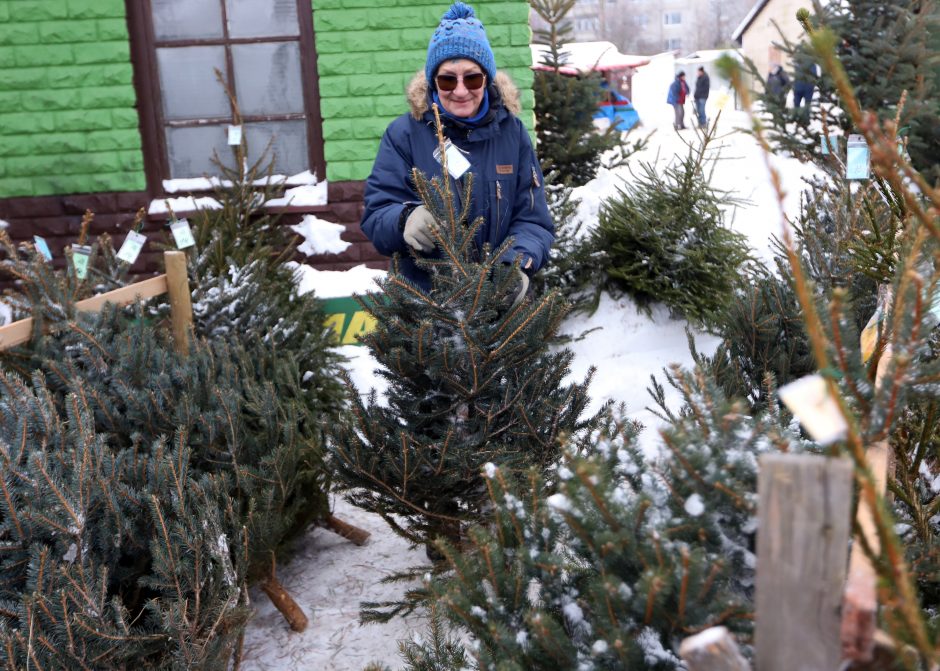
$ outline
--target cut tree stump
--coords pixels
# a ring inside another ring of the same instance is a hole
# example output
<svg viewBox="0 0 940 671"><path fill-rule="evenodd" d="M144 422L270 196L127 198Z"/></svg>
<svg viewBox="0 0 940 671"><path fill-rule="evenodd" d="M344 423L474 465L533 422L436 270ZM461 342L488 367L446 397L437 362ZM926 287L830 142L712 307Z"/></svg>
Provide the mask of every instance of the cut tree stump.
<svg viewBox="0 0 940 671"><path fill-rule="evenodd" d="M329 515L324 522L324 526L329 530L337 534L359 546L364 546L370 537L370 533L353 525L343 521L332 515Z"/></svg>
<svg viewBox="0 0 940 671"><path fill-rule="evenodd" d="M696 635L683 640L679 652L689 671L751 671L751 667L741 653L733 636L726 627L712 627Z"/></svg>
<svg viewBox="0 0 940 671"><path fill-rule="evenodd" d="M309 620L301 608L281 584L272 570L272 574L261 583L260 587L271 600L273 604L284 617L293 631L302 633L307 628Z"/></svg>

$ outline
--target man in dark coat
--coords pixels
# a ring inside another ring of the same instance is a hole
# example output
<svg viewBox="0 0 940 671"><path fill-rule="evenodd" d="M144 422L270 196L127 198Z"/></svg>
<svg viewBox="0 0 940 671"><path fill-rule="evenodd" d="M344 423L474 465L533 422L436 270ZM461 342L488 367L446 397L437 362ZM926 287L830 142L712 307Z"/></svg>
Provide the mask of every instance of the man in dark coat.
<svg viewBox="0 0 940 671"><path fill-rule="evenodd" d="M530 276L545 264L554 238L554 226L546 203L542 174L527 129L515 115L520 111L518 90L506 74L496 71L495 60L482 25L469 6L456 1L444 16L430 43L425 67L412 81L407 90L411 111L395 119L385 131L364 194L365 208L361 228L382 255L401 254L400 270L404 276L426 290L431 284L427 272L417 267L414 256L439 257L431 232L435 219L421 201L410 176L413 167L430 177L441 174L442 166L434 156L438 146L431 103L439 105L444 133L457 160L448 161L458 200L470 199L469 222L483 216L484 223L477 232L476 243L480 250L486 242L493 248L512 238L512 247L503 259L507 264L518 260L521 268L518 301L526 294ZM472 194L463 193L465 172L473 172Z"/></svg>
<svg viewBox="0 0 940 671"><path fill-rule="evenodd" d="M707 127L707 120L705 110L706 101L709 95L710 89L710 79L704 67L700 66L695 83L694 96L695 107L699 126L703 128Z"/></svg>
<svg viewBox="0 0 940 671"><path fill-rule="evenodd" d="M787 95L790 87L790 80L782 66L778 64L773 66L767 80L767 94L778 102L781 107L785 107Z"/></svg>
<svg viewBox="0 0 940 671"><path fill-rule="evenodd" d="M667 103L673 106L675 115L674 128L677 130L685 129L684 120L684 103L690 91L688 85L685 80L685 75L684 71L679 71L669 88L667 96Z"/></svg>

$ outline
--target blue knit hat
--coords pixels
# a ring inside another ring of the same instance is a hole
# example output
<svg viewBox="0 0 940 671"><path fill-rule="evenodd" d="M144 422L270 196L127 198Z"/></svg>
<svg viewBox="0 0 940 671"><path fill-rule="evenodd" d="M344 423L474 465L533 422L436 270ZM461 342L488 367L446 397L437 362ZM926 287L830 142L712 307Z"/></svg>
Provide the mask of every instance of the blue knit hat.
<svg viewBox="0 0 940 671"><path fill-rule="evenodd" d="M495 58L482 24L475 16L474 10L468 5L457 0L444 14L438 27L433 34L429 44L425 70L428 83L433 86L432 78L443 61L464 58L473 60L483 68L490 82L494 80L496 73Z"/></svg>

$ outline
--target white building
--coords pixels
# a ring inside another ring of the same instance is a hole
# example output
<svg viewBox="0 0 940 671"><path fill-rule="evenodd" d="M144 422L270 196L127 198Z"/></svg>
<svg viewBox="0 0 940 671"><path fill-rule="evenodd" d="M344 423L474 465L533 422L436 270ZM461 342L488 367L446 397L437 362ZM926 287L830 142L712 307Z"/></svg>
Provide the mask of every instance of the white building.
<svg viewBox="0 0 940 671"><path fill-rule="evenodd" d="M624 53L652 54L664 51L676 51L682 53L731 45L732 33L751 7L751 0L577 0L568 17L574 30L568 39L579 42L601 40L611 41ZM539 27L537 16L533 21L533 27Z"/></svg>

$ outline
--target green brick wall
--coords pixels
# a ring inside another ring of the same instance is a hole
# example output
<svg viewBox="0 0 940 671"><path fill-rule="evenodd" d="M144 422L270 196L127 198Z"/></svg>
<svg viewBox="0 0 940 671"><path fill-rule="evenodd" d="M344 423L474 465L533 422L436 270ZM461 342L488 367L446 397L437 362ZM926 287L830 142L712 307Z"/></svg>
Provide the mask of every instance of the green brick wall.
<svg viewBox="0 0 940 671"><path fill-rule="evenodd" d="M316 37L327 176L330 181L361 180L368 176L383 132L390 121L408 110L404 91L415 72L423 68L429 39L450 2L435 0L314 0L314 24ZM483 24L496 56L497 67L511 75L522 92L524 110L523 119L531 129L533 103L528 2L521 0L505 2L470 0Z"/></svg>
<svg viewBox="0 0 940 671"><path fill-rule="evenodd" d="M130 60L124 0L0 0L0 197L140 190L146 188Z"/></svg>

